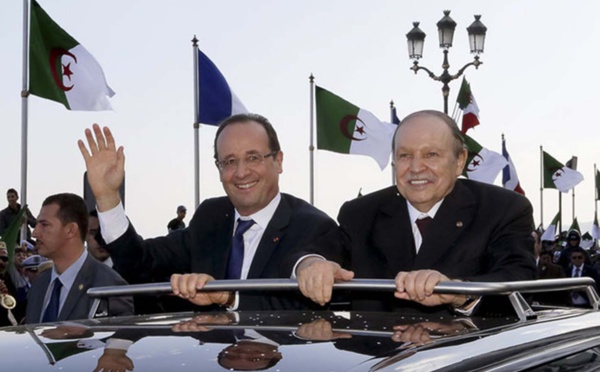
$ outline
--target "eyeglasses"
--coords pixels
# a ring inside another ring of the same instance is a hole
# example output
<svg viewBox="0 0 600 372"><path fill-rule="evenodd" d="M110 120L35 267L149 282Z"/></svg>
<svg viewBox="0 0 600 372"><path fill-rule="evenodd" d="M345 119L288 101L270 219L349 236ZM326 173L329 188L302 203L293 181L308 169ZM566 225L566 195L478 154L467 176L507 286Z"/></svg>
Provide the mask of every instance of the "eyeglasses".
<svg viewBox="0 0 600 372"><path fill-rule="evenodd" d="M215 163L220 170L228 172L236 169L241 161L247 167L251 168L255 168L262 164L266 158L270 157L274 157L279 151L273 151L265 155L256 154L252 154L248 155L245 159L229 158L225 160L216 160Z"/></svg>
<svg viewBox="0 0 600 372"><path fill-rule="evenodd" d="M8 261L8 257L6 256L0 256L0 260L4 262L7 262Z"/></svg>
<svg viewBox="0 0 600 372"><path fill-rule="evenodd" d="M572 256L571 258L575 260L582 260L585 258L582 256Z"/></svg>

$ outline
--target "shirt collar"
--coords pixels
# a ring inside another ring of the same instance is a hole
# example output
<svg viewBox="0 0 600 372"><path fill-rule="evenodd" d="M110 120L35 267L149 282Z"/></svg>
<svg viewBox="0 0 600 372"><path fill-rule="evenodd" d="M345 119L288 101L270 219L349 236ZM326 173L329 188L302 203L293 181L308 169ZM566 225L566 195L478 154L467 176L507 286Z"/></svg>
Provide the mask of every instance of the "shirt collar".
<svg viewBox="0 0 600 372"><path fill-rule="evenodd" d="M430 210L424 213L416 209L408 200L406 201L408 209L410 220L413 223L421 216L425 215L434 218L440 207L444 199L443 199L439 201L438 201Z"/></svg>
<svg viewBox="0 0 600 372"><path fill-rule="evenodd" d="M245 220L254 220L255 224L264 229L265 229L272 218L281 200L281 194L277 192L277 194L271 201L268 205L261 210L251 215L242 217L236 209L235 212L235 219L236 223L239 218Z"/></svg>
<svg viewBox="0 0 600 372"><path fill-rule="evenodd" d="M80 257L60 275L56 271L55 267L52 268L51 283L55 278L60 277L61 282L63 286L67 288L71 288L73 283L74 283L75 279L88 255L87 251L84 249Z"/></svg>

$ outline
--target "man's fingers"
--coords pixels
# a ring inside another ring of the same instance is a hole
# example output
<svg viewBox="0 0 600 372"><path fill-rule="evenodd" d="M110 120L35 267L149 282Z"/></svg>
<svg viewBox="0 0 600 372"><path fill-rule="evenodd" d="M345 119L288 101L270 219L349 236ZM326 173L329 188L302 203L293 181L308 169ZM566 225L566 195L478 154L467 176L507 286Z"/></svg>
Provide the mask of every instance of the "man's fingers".
<svg viewBox="0 0 600 372"><path fill-rule="evenodd" d="M170 279L171 286L173 294L176 295L180 295L179 280L182 275L180 274L173 274Z"/></svg>
<svg viewBox="0 0 600 372"><path fill-rule="evenodd" d="M98 124L93 124L92 128L96 138L96 142L97 148L99 151L103 150L107 148L106 140L102 132L102 130ZM88 140L89 142L89 138L88 136ZM86 134L87 136L87 131Z"/></svg>
<svg viewBox="0 0 600 372"><path fill-rule="evenodd" d="M93 155L99 151L97 143L92 132L93 131L89 129L85 129L84 133L87 140L88 145L90 153Z"/></svg>
<svg viewBox="0 0 600 372"><path fill-rule="evenodd" d="M442 275L435 271L432 271L428 276L424 285L424 291L426 296L429 296L433 294L433 291L435 287L439 282L443 280Z"/></svg>
<svg viewBox="0 0 600 372"><path fill-rule="evenodd" d="M354 278L354 272L352 271L347 270L343 269L340 267L339 269L335 271L334 278L336 280L344 281L348 281Z"/></svg>
<svg viewBox="0 0 600 372"><path fill-rule="evenodd" d="M80 151L85 161L87 165L87 163L91 155L90 154L83 141L82 140L78 140L77 143Z"/></svg>
<svg viewBox="0 0 600 372"><path fill-rule="evenodd" d="M117 151L117 166L119 170L124 170L124 166L125 160L124 150L123 146L120 146Z"/></svg>
<svg viewBox="0 0 600 372"><path fill-rule="evenodd" d="M395 282L396 288L396 292L400 293L404 293L405 292L405 288L404 283L405 279L408 274L408 272L400 272L396 275Z"/></svg>
<svg viewBox="0 0 600 372"><path fill-rule="evenodd" d="M103 128L104 136L106 139L106 144L107 148L111 150L115 150L116 148L115 141L113 136L109 128L107 127L105 127Z"/></svg>

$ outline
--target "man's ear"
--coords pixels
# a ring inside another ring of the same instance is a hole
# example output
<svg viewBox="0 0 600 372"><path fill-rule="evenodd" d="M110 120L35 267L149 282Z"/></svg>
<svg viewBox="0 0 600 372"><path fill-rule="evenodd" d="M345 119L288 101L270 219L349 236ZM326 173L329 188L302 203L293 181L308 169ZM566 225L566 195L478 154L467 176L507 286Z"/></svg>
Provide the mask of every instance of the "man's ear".
<svg viewBox="0 0 600 372"><path fill-rule="evenodd" d="M66 231L68 235L70 238L75 237L79 237L79 227L76 222L71 222L66 225Z"/></svg>

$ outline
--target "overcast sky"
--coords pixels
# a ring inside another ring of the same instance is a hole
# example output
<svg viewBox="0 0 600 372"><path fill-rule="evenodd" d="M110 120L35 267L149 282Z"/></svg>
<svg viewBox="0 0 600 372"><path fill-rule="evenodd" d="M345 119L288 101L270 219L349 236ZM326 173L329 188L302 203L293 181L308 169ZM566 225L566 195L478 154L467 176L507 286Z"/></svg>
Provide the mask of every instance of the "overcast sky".
<svg viewBox="0 0 600 372"><path fill-rule="evenodd" d="M500 153L503 132L526 194L534 206L536 224L540 224L540 146L563 163L575 154L585 179L576 189L576 214L581 224L594 220L594 164L600 161L600 128L596 120L600 96L597 68L600 36L600 3L592 1L404 1L390 0L290 1L199 0L162 2L105 0L101 1L38 0L51 17L98 59L116 96L112 98L113 112L70 112L57 103L32 96L29 100L28 204L36 215L45 196L66 191L82 194L83 161L75 143L93 122L109 126L126 152L126 209L138 232L147 237L165 235L167 222L175 216L176 205L183 204L191 210L194 204L193 111L193 59L191 39L196 35L201 49L217 65L247 108L269 118L278 132L284 153L284 171L280 180L281 190L309 200L309 74L314 74L317 84L389 121L389 101L395 100L400 118L413 111L429 108L442 109L441 83L433 81L422 72L416 76L409 68L405 35L417 20L427 35L422 65L441 73L442 52L437 45L437 23L447 8L458 25L449 58L452 74L470 60L466 28L478 13L489 31L480 69L468 68L466 75L480 108L481 125L468 133L483 146ZM23 0L3 1L0 16L0 43L2 47L0 97L1 137L0 156L5 167L0 178L0 192L12 187L20 191ZM366 193L391 185L391 168L381 171L372 158L317 151L315 157L315 205L335 217L342 202L355 197L360 189ZM224 195L212 157L213 127L201 125L200 173L201 199ZM545 190L542 222L547 225L558 210L557 190ZM571 193L563 195L563 224L570 225L572 216ZM451 110L461 81L451 83L450 102Z"/></svg>

